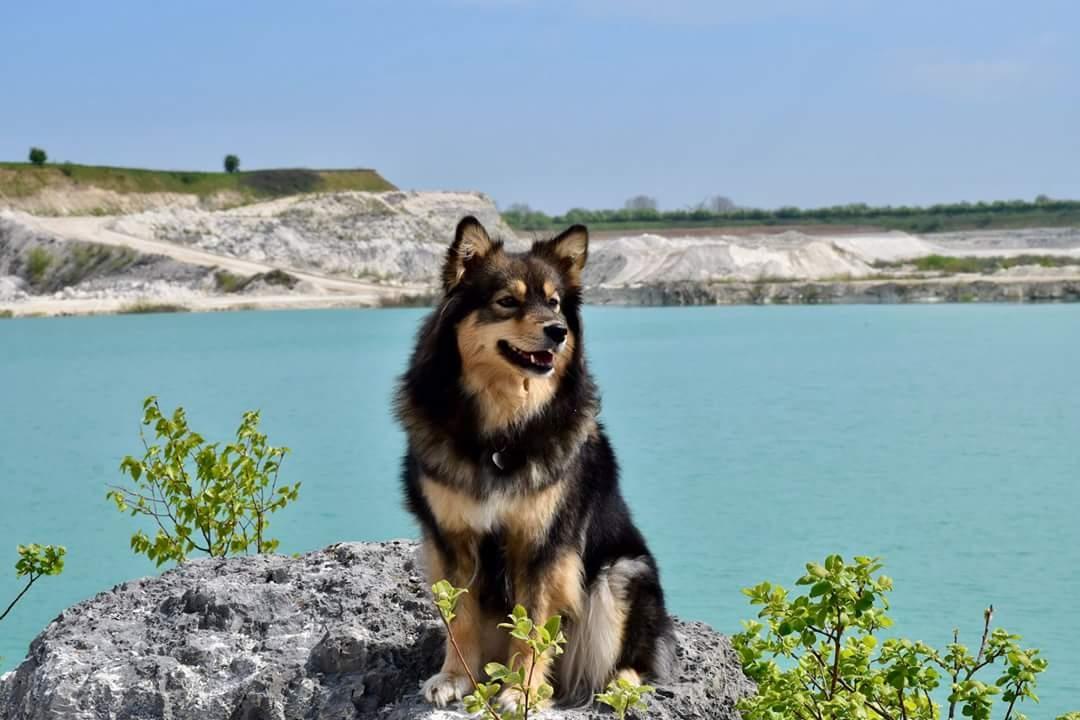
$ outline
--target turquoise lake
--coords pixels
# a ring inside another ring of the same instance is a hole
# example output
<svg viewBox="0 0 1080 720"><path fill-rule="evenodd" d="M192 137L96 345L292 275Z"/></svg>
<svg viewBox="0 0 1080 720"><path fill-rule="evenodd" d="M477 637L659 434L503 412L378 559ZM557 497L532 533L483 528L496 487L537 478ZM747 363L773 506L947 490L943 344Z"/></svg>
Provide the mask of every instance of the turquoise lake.
<svg viewBox="0 0 1080 720"><path fill-rule="evenodd" d="M1038 690L1044 703L1024 709L1031 717L1048 717L1080 706L1080 306L952 305L631 309L586 309L587 353L604 397L603 417L621 461L625 493L658 558L672 611L731 633L754 614L739 589L765 579L790 585L806 563L832 553L882 555L897 588L891 599L898 632L942 646L956 628L975 646L985 605L995 604L995 621L1041 649L1051 663ZM0 483L0 605L19 591L12 572L18 542L63 543L69 551L63 576L43 579L0 626L0 672L16 665L36 633L65 607L129 578L156 572L127 548L134 521L105 501L106 485L122 481L116 467L125 454L138 452L142 398L156 393L167 410L184 404L193 427L213 439L231 436L243 410L259 407L271 442L291 447L282 480L303 482L299 502L273 518L284 553L316 549L337 541L415 536L415 529L401 507L397 469L404 439L390 417L390 398L395 378L403 369L422 310L353 310L0 320Z"/></svg>

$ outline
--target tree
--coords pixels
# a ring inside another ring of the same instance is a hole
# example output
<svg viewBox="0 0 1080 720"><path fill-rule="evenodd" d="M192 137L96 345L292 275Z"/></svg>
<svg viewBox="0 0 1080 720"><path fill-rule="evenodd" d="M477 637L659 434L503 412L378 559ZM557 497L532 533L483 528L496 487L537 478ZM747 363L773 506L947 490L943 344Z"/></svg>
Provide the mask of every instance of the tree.
<svg viewBox="0 0 1080 720"><path fill-rule="evenodd" d="M47 155L45 150L37 147L31 147L29 154L29 161L36 166L43 166L47 160Z"/></svg>
<svg viewBox="0 0 1080 720"><path fill-rule="evenodd" d="M712 213L721 214L730 212L737 209L736 204L728 197L721 195L715 195L704 200L699 207Z"/></svg>
<svg viewBox="0 0 1080 720"><path fill-rule="evenodd" d="M623 207L628 210L655 210L659 207L657 201L653 196L643 195L637 195L627 200Z"/></svg>
<svg viewBox="0 0 1080 720"><path fill-rule="evenodd" d="M227 173L234 173L238 171L240 164L240 160L238 156L231 154L227 154L224 159L224 168Z"/></svg>

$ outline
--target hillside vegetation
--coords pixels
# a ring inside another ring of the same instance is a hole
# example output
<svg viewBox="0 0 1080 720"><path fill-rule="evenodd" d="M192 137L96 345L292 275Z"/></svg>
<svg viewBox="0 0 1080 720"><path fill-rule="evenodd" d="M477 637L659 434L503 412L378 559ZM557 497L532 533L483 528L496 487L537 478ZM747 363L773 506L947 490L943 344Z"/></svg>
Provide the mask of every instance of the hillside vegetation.
<svg viewBox="0 0 1080 720"><path fill-rule="evenodd" d="M906 206L873 207L860 204L804 209L796 207L782 207L778 209L737 208L721 212L702 209L663 211L652 208L629 208L610 210L573 209L562 215L551 215L518 206L503 213L505 219L515 230L534 231L551 231L576 223L584 223L597 230L641 230L688 227L793 226L821 225L874 227L924 233L958 230L1080 226L1080 201L1051 199L1040 196L1033 202L1018 200L971 203L940 204L926 207Z"/></svg>
<svg viewBox="0 0 1080 720"><path fill-rule="evenodd" d="M84 165L68 163L38 166L27 163L0 162L0 197L25 198L45 190L93 188L121 193L179 193L204 197L224 193L234 193L243 198L262 199L307 192L360 191L383 191L397 189L372 169L319 170L297 169L271 169L229 173L221 172L171 171Z"/></svg>

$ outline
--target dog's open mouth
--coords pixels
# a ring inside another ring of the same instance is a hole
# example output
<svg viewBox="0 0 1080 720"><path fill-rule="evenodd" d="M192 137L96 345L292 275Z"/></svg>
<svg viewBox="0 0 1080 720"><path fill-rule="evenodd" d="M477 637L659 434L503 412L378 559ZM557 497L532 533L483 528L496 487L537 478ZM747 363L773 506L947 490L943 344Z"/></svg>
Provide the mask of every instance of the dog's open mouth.
<svg viewBox="0 0 1080 720"><path fill-rule="evenodd" d="M512 363L527 370L542 374L549 372L553 369L555 356L553 352L547 350L527 351L516 347L505 340L499 340L498 347L501 353Z"/></svg>

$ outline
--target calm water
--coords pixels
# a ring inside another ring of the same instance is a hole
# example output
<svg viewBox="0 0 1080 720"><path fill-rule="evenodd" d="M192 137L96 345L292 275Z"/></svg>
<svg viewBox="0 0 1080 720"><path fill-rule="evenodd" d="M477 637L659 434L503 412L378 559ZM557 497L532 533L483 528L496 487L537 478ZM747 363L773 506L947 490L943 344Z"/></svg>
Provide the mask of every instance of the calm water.
<svg viewBox="0 0 1080 720"><path fill-rule="evenodd" d="M673 610L732 633L751 612L738 589L764 579L790 583L806 562L832 552L882 554L895 581L894 614L903 632L942 646L956 625L974 645L984 605L994 603L1000 624L1023 635L1052 661L1041 688L1040 716L1080 706L1080 522L1080 306L830 307L587 310L589 354L605 398L603 416L622 462L627 495L661 563ZM291 446L287 477L304 481L300 502L274 520L285 552L311 550L344 539L379 539L415 535L398 499L397 467L402 438L389 416L389 397L421 312L388 310L254 313L0 321L0 483L0 601L17 592L10 571L18 541L62 543L70 549L65 575L44 580L0 627L0 668L9 668L24 654L29 641L60 609L120 581L154 571L127 550L133 520L116 512L103 497L122 455L137 451L141 398L155 392L167 408L183 403L195 428L216 439L232 431L243 409L260 407L271 441Z"/></svg>

